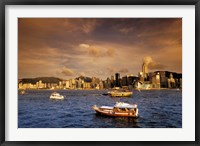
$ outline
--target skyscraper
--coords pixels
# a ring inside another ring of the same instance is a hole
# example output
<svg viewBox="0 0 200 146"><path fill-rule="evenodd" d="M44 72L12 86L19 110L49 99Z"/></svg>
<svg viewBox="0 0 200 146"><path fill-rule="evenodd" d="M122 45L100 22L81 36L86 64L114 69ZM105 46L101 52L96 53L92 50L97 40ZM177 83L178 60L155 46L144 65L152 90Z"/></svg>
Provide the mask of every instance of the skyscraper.
<svg viewBox="0 0 200 146"><path fill-rule="evenodd" d="M148 77L148 65L145 63L142 64L142 69L144 81L146 81Z"/></svg>
<svg viewBox="0 0 200 146"><path fill-rule="evenodd" d="M114 76L112 74L111 79L111 88L113 88L115 86L114 81Z"/></svg>
<svg viewBox="0 0 200 146"><path fill-rule="evenodd" d="M115 86L118 87L120 86L120 81L119 83L120 75L121 74L117 73L115 75Z"/></svg>

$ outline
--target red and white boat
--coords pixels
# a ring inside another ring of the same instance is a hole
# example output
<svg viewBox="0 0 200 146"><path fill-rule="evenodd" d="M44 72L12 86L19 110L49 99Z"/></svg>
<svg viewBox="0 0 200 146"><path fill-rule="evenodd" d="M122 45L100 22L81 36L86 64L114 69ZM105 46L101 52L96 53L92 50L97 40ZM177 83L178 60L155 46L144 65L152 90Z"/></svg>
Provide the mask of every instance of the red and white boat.
<svg viewBox="0 0 200 146"><path fill-rule="evenodd" d="M96 111L97 114L108 116L115 117L132 117L137 118L139 115L138 111L137 104L130 104L122 102L118 102L113 106L105 106L97 107L96 105L92 106L92 109Z"/></svg>

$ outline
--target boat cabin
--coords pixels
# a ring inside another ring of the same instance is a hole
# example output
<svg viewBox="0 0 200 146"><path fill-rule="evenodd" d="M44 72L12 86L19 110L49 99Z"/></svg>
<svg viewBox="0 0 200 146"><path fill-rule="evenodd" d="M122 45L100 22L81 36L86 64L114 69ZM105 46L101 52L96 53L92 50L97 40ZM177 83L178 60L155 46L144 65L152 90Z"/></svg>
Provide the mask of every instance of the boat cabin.
<svg viewBox="0 0 200 146"><path fill-rule="evenodd" d="M136 113L137 109L137 105L135 104L131 105L126 103L119 102L118 101L114 107L113 106L113 111L116 112L131 113Z"/></svg>

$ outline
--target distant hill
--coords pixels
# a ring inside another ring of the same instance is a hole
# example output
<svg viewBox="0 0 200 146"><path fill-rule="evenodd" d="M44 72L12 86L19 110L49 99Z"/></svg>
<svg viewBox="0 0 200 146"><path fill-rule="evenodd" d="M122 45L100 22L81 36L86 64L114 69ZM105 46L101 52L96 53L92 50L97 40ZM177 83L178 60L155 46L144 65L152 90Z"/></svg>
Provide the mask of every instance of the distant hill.
<svg viewBox="0 0 200 146"><path fill-rule="evenodd" d="M21 82L24 83L29 83L36 84L36 81L37 83L40 79L43 83L57 83L58 85L59 81L62 81L62 79L54 77L38 77L36 78L25 78L21 79Z"/></svg>

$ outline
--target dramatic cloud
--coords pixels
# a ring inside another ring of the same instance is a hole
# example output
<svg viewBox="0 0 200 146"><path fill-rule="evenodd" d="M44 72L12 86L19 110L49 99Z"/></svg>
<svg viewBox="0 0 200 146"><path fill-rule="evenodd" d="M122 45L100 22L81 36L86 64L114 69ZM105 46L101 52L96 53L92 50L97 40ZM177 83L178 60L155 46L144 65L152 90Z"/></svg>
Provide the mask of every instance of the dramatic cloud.
<svg viewBox="0 0 200 146"><path fill-rule="evenodd" d="M111 67L107 67L106 69L110 74L115 72L117 70L115 68Z"/></svg>
<svg viewBox="0 0 200 146"><path fill-rule="evenodd" d="M154 69L165 69L166 67L167 66L159 63L153 62L151 62L148 67L150 67L148 68L153 70Z"/></svg>
<svg viewBox="0 0 200 146"><path fill-rule="evenodd" d="M86 19L85 23L84 21L82 27L82 28L85 33L89 33L93 31L95 29L96 25L96 19Z"/></svg>
<svg viewBox="0 0 200 146"><path fill-rule="evenodd" d="M74 75L74 71L68 68L64 67L61 72L62 74L66 76L70 76Z"/></svg>
<svg viewBox="0 0 200 146"><path fill-rule="evenodd" d="M113 57L115 54L115 50L111 48L110 48L106 50L106 56Z"/></svg>
<svg viewBox="0 0 200 146"><path fill-rule="evenodd" d="M123 68L118 71L121 73L128 73L128 69L124 68Z"/></svg>
<svg viewBox="0 0 200 146"><path fill-rule="evenodd" d="M79 49L80 47L79 51L86 52L91 56L96 57L112 57L115 53L114 49L110 48L107 48L103 46L99 46L86 44L79 44Z"/></svg>
<svg viewBox="0 0 200 146"><path fill-rule="evenodd" d="M145 56L143 60L143 63L147 64L149 69L153 69L151 70L156 69L165 69L166 65L165 65L153 60L150 56Z"/></svg>
<svg viewBox="0 0 200 146"><path fill-rule="evenodd" d="M90 55L95 57L99 57L103 55L103 51L102 53L101 49L97 48L93 46L91 47L90 47L88 51Z"/></svg>
<svg viewBox="0 0 200 146"><path fill-rule="evenodd" d="M82 73L81 71L80 76L86 76L86 75L83 71Z"/></svg>
<svg viewBox="0 0 200 146"><path fill-rule="evenodd" d="M87 44L80 44L79 47L84 48L89 48L91 46Z"/></svg>
<svg viewBox="0 0 200 146"><path fill-rule="evenodd" d="M134 29L132 28L122 28L118 30L122 33L124 33L126 34L132 31Z"/></svg>
<svg viewBox="0 0 200 146"><path fill-rule="evenodd" d="M152 58L149 56L145 56L143 60L143 63L148 65L153 62Z"/></svg>
<svg viewBox="0 0 200 146"><path fill-rule="evenodd" d="M182 72L182 18L18 18L18 72L19 78L29 77L50 76L56 76L65 79L70 78L74 78L80 75L91 76L95 76L104 79L120 71L122 77L123 75L132 74L137 76L139 71L141 71L143 62L146 62L150 71L162 70L178 72Z"/></svg>

